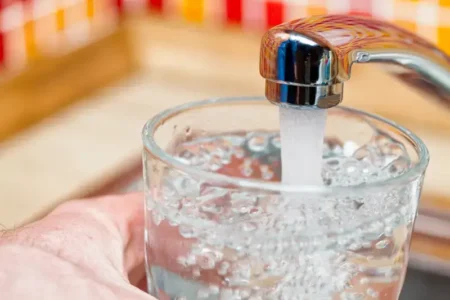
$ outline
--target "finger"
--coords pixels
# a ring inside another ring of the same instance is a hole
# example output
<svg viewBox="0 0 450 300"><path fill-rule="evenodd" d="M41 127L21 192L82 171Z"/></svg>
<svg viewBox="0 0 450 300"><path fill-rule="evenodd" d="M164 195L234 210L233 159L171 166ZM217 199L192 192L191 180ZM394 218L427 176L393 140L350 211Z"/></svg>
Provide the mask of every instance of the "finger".
<svg viewBox="0 0 450 300"><path fill-rule="evenodd" d="M142 277L140 281L138 281L135 285L136 287L143 291L148 291L147 279L145 275L144 277Z"/></svg>
<svg viewBox="0 0 450 300"><path fill-rule="evenodd" d="M130 194L129 195L109 196L94 199L70 201L60 206L43 219L23 227L15 231L5 235L0 240L0 245L6 243L14 243L42 249L57 256L109 279L115 280L119 277L126 279L129 271L142 264L144 260L144 244L143 237L144 227L143 194Z"/></svg>
<svg viewBox="0 0 450 300"><path fill-rule="evenodd" d="M100 210L104 210L119 230L123 245L124 253L124 259L123 264L124 268L127 273L142 266L144 262L144 226L145 222L144 217L144 195L141 193L135 193L126 195L105 197L98 200Z"/></svg>

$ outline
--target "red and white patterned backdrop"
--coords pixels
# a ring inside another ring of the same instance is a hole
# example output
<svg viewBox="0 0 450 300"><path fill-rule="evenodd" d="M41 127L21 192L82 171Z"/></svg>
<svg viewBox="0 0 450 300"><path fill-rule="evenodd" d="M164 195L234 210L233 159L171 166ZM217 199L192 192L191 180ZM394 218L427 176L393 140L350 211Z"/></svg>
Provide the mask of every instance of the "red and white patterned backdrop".
<svg viewBox="0 0 450 300"><path fill-rule="evenodd" d="M354 14L370 16L395 23L424 37L450 54L450 0L118 0L123 2L125 6L133 7L139 2L148 6L151 10L160 12L167 15L179 15L187 21L217 25L231 23L238 24L245 29L255 29L260 30L294 19L312 15L335 13L346 14Z"/></svg>
<svg viewBox="0 0 450 300"><path fill-rule="evenodd" d="M205 26L223 27L229 25L239 26L244 30L262 31L285 21L312 15L333 13L365 15L390 21L410 30L429 40L450 54L450 0L0 0L0 68L16 69L22 67L28 63L43 56L49 56L66 52L90 42L114 29L122 17L132 18L134 14L157 13L169 17L181 18L187 22L199 23Z"/></svg>

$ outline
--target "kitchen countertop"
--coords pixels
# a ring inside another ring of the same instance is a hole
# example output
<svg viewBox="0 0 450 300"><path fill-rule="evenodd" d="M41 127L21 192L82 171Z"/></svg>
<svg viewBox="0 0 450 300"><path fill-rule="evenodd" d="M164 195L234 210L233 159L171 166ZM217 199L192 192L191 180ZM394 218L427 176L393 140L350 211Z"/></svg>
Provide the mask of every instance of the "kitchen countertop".
<svg viewBox="0 0 450 300"><path fill-rule="evenodd" d="M141 149L140 132L144 123L155 113L171 106L191 101L213 97L263 95L264 83L258 72L259 35L239 32L233 28L225 31L181 25L180 23L146 19L134 21L129 27L137 56L142 67L140 71L96 93L3 143L0 149L1 186L0 191L0 223L7 228L22 224L62 201L93 191L120 172L124 168L138 160ZM395 82L376 66L356 66L353 71L352 78L346 85L344 104L381 114L404 124L423 136L433 155L446 156L446 149L450 149L450 139L442 138L443 134L450 137L450 119L442 108ZM450 166L443 169L442 164L450 165L450 161L431 162L424 195L430 192L437 193L442 207L449 210L450 204L445 197L450 194L450 185L445 184L445 180L450 177ZM412 124L410 115L419 120Z"/></svg>

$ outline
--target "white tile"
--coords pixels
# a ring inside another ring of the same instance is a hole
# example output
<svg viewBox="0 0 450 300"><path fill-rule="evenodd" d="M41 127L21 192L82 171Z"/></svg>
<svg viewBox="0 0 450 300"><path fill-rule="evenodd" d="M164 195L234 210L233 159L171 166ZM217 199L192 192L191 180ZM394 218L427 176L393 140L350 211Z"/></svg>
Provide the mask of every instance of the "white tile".
<svg viewBox="0 0 450 300"><path fill-rule="evenodd" d="M350 0L327 0L326 5L329 13L348 13L350 10Z"/></svg>
<svg viewBox="0 0 450 300"><path fill-rule="evenodd" d="M372 16L378 19L389 20L394 20L394 1L390 0L375 0L377 1L372 1Z"/></svg>
<svg viewBox="0 0 450 300"><path fill-rule="evenodd" d="M422 25L433 26L433 27L438 26L439 20L439 7L437 4L421 2L419 3L418 3L416 19L418 24Z"/></svg>
<svg viewBox="0 0 450 300"><path fill-rule="evenodd" d="M246 29L264 29L266 21L266 14L265 5L263 1L259 0L243 0L243 27Z"/></svg>
<svg viewBox="0 0 450 300"><path fill-rule="evenodd" d="M308 5L311 1L309 0L282 0L282 2L283 2L290 5L295 5L304 6Z"/></svg>
<svg viewBox="0 0 450 300"><path fill-rule="evenodd" d="M225 1L205 1L205 20L208 24L215 25L222 24L224 23L226 18L225 15L226 8L225 3Z"/></svg>
<svg viewBox="0 0 450 300"><path fill-rule="evenodd" d="M23 5L19 2L14 4L13 4L3 9L2 14L1 23L1 27L2 31L9 31L15 28L21 27L23 25L25 18L24 14Z"/></svg>
<svg viewBox="0 0 450 300"><path fill-rule="evenodd" d="M290 21L302 18L306 16L306 6L292 3L288 3L290 4L287 4L286 9L284 15L284 21ZM294 1L289 1L292 2Z"/></svg>

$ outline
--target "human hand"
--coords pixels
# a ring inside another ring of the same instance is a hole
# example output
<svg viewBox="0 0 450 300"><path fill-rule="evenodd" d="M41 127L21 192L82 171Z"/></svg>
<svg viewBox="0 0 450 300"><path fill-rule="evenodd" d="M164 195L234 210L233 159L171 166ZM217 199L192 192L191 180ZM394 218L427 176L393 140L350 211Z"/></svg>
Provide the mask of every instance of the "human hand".
<svg viewBox="0 0 450 300"><path fill-rule="evenodd" d="M70 201L61 205L43 219L15 230L0 233L0 299L19 300L42 299L89 300L118 299L154 300L154 298L144 292L146 288L144 265L144 227L143 194L130 194L117 196L107 196L95 199Z"/></svg>
<svg viewBox="0 0 450 300"><path fill-rule="evenodd" d="M45 299L50 300L104 300L156 300L144 292L146 288L146 278L144 268L144 229L143 194L131 194L117 196L107 196L95 199L71 201L63 204L43 219L13 231L4 232L0 237L0 299L17 300ZM174 258L187 253L191 246L179 234L176 228L163 221L160 230L152 230L148 240L152 243L150 258L154 264L161 266L177 274L182 274L188 277L192 272L178 264ZM384 299L397 299L401 284L378 283L369 285ZM203 273L199 280L221 286L222 278L214 271ZM353 293L369 287L356 284ZM161 300L171 299L161 291L158 291ZM332 299L341 299L340 295Z"/></svg>

